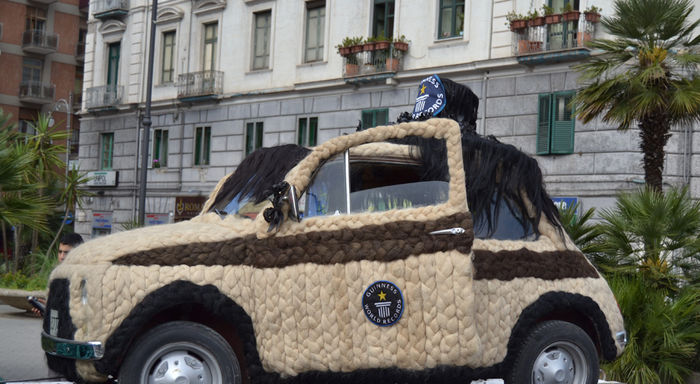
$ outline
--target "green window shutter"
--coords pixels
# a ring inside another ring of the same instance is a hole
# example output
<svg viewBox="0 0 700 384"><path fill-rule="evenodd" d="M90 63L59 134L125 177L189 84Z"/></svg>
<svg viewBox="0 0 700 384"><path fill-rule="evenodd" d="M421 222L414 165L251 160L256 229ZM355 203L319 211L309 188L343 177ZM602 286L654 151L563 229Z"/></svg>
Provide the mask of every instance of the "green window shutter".
<svg viewBox="0 0 700 384"><path fill-rule="evenodd" d="M204 165L208 165L210 161L210 147L211 131L211 127L205 127L204 130L205 130L204 137L204 147L203 149L204 153L204 157L202 163Z"/></svg>
<svg viewBox="0 0 700 384"><path fill-rule="evenodd" d="M552 94L540 94L538 100L538 119L536 137L536 154L540 155L549 154L550 152L550 126L551 104Z"/></svg>
<svg viewBox="0 0 700 384"><path fill-rule="evenodd" d="M263 145L263 122L256 122L256 129L255 136L256 140L255 141L255 149L261 148Z"/></svg>
<svg viewBox="0 0 700 384"><path fill-rule="evenodd" d="M196 128L195 142L194 161L194 165L201 165L201 152L202 134L202 130L201 126Z"/></svg>
<svg viewBox="0 0 700 384"><path fill-rule="evenodd" d="M374 126L386 125L388 122L388 109L385 109L381 110L376 110L375 113L376 117L375 118L375 124Z"/></svg>
<svg viewBox="0 0 700 384"><path fill-rule="evenodd" d="M167 130L163 130L162 133L161 137L161 141L160 162L162 167L167 167L168 161L168 141L169 131Z"/></svg>
<svg viewBox="0 0 700 384"><path fill-rule="evenodd" d="M305 143L307 133L307 118L300 118L298 121L298 144L299 146L303 146L307 143Z"/></svg>
<svg viewBox="0 0 700 384"><path fill-rule="evenodd" d="M555 93L553 96L553 118L551 132L551 142L550 153L555 154L568 154L573 153L574 147L574 134L575 120L571 104L573 93L567 92L565 93Z"/></svg>
<svg viewBox="0 0 700 384"><path fill-rule="evenodd" d="M308 143L307 141L308 146L316 146L317 138L316 140L318 128L318 118L316 117L311 117L309 120Z"/></svg>
<svg viewBox="0 0 700 384"><path fill-rule="evenodd" d="M362 130L370 128L374 126L373 111L371 110L364 110L366 111L362 111Z"/></svg>

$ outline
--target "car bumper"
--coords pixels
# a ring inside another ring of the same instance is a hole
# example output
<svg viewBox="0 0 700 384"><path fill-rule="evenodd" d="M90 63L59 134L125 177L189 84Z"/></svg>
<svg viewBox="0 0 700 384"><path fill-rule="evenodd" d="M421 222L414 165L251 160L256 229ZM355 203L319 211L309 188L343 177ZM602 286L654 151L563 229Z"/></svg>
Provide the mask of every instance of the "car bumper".
<svg viewBox="0 0 700 384"><path fill-rule="evenodd" d="M79 360L98 360L102 358L104 354L104 349L102 343L97 341L81 342L61 338L49 335L45 332L42 332L41 339L42 348L48 354L64 358Z"/></svg>

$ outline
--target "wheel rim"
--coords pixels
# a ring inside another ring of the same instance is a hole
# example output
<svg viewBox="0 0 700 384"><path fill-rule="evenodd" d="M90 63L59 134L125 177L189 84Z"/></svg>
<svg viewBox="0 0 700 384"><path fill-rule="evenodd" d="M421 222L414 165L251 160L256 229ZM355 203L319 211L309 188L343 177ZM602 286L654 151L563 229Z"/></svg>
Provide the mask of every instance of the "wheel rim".
<svg viewBox="0 0 700 384"><path fill-rule="evenodd" d="M581 348L574 344L567 342L561 341L550 344L542 351L536 359L532 371L532 384L585 384L587 380L588 370L588 363Z"/></svg>
<svg viewBox="0 0 700 384"><path fill-rule="evenodd" d="M156 384L222 384L222 370L217 360L209 350L196 344L188 342L179 342L165 345L154 352L147 360L141 373L141 383Z"/></svg>

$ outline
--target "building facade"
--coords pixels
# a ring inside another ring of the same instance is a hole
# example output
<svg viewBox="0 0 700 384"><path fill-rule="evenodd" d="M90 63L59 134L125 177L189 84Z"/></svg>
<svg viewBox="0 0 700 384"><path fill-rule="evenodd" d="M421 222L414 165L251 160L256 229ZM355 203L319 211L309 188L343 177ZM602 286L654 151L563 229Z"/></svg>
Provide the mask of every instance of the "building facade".
<svg viewBox="0 0 700 384"><path fill-rule="evenodd" d="M543 170L549 193L563 203L580 202L584 208L610 206L617 192L636 188L644 180L637 131L620 132L600 122L585 124L575 120L567 103L579 85L572 66L592 55L584 41L605 35L595 20L589 20L582 10L594 5L611 12L611 0L491 0L412 0L314 1L294 0L170 0L158 2L153 85L153 124L150 135L146 207L147 225L188 218L223 176L233 171L246 154L259 147L290 143L313 146L336 136L355 131L360 123L364 128L394 121L401 112L412 110L419 81L434 73L469 86L480 98L477 131L514 145L535 156ZM93 236L129 228L137 213L140 122L144 109L151 6L144 0L93 0L90 5L86 45L80 145L80 167L96 176L90 187L96 194L77 215L76 232ZM689 185L694 198L700 197L700 127L676 127L667 148L664 181L672 185ZM571 2L572 9L582 11L569 19L511 30L505 18L509 12L525 13L544 4L559 10ZM335 46L351 44L355 36L374 37L388 46L364 46L341 56Z"/></svg>
<svg viewBox="0 0 700 384"><path fill-rule="evenodd" d="M71 130L69 160L78 161L79 120L76 114L79 110L82 91L83 65L87 22L88 1L76 0L0 0L0 67L3 73L0 77L0 108L7 114L12 114L11 122L16 123L19 130L29 134L33 134L32 122L36 120L39 113L51 113L55 122L59 122Z"/></svg>

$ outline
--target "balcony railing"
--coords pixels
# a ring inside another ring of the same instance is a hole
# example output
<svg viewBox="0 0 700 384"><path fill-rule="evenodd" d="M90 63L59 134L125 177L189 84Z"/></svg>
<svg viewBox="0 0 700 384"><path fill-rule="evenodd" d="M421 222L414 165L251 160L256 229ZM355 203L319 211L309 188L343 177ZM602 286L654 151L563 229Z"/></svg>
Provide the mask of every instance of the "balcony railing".
<svg viewBox="0 0 700 384"><path fill-rule="evenodd" d="M55 52L57 50L58 42L58 35L49 33L40 29L36 29L32 30L28 30L24 31L22 41L22 47L25 52L40 54L46 54Z"/></svg>
<svg viewBox="0 0 700 384"><path fill-rule="evenodd" d="M105 85L107 86L99 86L86 89L86 109L110 109L115 108L122 103L123 86Z"/></svg>
<svg viewBox="0 0 700 384"><path fill-rule="evenodd" d="M50 103L53 101L55 93L55 85L41 82L39 81L25 81L20 83L19 94L20 101L35 104L45 104Z"/></svg>
<svg viewBox="0 0 700 384"><path fill-rule="evenodd" d="M401 44L397 43L385 43L386 47L382 45L366 46L356 46L353 52L343 55L343 76L348 82L365 81L380 77L390 77L403 68L403 57L407 47L405 43ZM356 47L362 47L361 50Z"/></svg>
<svg viewBox="0 0 700 384"><path fill-rule="evenodd" d="M190 73L180 74L178 80L178 99L199 98L209 96L220 95L223 91L223 72L210 70Z"/></svg>
<svg viewBox="0 0 700 384"><path fill-rule="evenodd" d="M94 7L93 12L93 17L100 19L123 16L127 14L129 9L129 4L128 0L93 0Z"/></svg>
<svg viewBox="0 0 700 384"><path fill-rule="evenodd" d="M535 25L531 22L528 27L513 32L513 53L522 62L548 62L570 60L590 55L585 43L592 40L595 34L596 22L591 22L581 13L578 19L568 21L563 19L558 22L547 24Z"/></svg>

